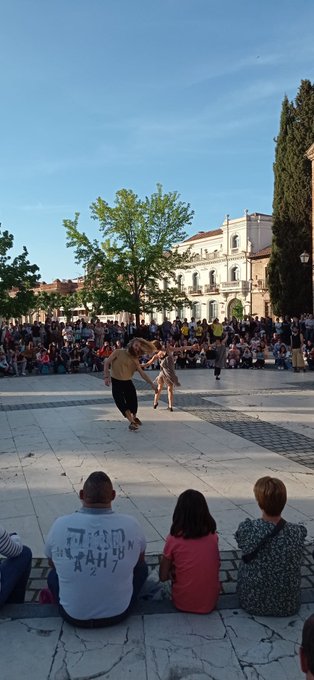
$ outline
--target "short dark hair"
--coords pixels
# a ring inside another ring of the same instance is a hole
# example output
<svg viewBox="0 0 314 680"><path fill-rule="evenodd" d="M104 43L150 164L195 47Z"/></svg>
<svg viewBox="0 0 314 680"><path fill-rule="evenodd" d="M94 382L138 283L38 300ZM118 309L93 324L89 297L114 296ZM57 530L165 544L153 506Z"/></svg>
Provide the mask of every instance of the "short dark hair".
<svg viewBox="0 0 314 680"><path fill-rule="evenodd" d="M173 515L173 519L170 531L171 536L180 536L186 539L195 538L200 538L216 531L216 523L214 519L210 514L206 500L203 494L196 490L189 489L180 494Z"/></svg>
<svg viewBox="0 0 314 680"><path fill-rule="evenodd" d="M270 516L273 517L280 515L285 506L287 499L287 492L284 482L274 477L266 476L258 479L254 486L254 494L259 507Z"/></svg>
<svg viewBox="0 0 314 680"><path fill-rule="evenodd" d="M90 503L94 504L98 503L102 503L108 500L106 497L107 495L107 491L106 486L112 491L112 484L111 480L107 474L101 471L95 471L89 475L85 482L83 487L84 499Z"/></svg>
<svg viewBox="0 0 314 680"><path fill-rule="evenodd" d="M310 672L314 675L314 613L305 621L303 628L302 635L302 640L301 644Z"/></svg>

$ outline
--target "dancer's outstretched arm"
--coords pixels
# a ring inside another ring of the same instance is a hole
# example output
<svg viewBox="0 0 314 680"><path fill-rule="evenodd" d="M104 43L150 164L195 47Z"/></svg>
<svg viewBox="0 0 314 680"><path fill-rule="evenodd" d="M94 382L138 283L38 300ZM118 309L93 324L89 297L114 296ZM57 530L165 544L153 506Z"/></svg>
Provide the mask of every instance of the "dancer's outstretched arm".
<svg viewBox="0 0 314 680"><path fill-rule="evenodd" d="M151 365L158 359L160 355L165 354L163 353L158 352L152 356L152 358L143 364L141 364L142 368L146 368Z"/></svg>
<svg viewBox="0 0 314 680"><path fill-rule="evenodd" d="M156 392L158 388L157 387L152 381L142 368L138 362L137 364L137 370L138 372L141 376L152 388L155 392Z"/></svg>

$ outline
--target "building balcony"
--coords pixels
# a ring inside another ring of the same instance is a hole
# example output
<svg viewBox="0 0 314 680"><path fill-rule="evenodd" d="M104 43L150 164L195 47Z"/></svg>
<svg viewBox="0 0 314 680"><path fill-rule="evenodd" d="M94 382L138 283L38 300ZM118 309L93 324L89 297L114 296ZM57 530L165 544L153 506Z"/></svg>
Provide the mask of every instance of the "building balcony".
<svg viewBox="0 0 314 680"><path fill-rule="evenodd" d="M204 289L204 293L207 294L218 294L219 292L219 286L216 284L205 284Z"/></svg>
<svg viewBox="0 0 314 680"><path fill-rule="evenodd" d="M223 282L220 284L221 292L226 293L241 293L245 295L249 292L249 282L247 281L237 280L239 281L233 281Z"/></svg>
<svg viewBox="0 0 314 680"><path fill-rule="evenodd" d="M203 286L188 286L188 290L187 291L188 295L196 295L198 296L203 294L202 287Z"/></svg>

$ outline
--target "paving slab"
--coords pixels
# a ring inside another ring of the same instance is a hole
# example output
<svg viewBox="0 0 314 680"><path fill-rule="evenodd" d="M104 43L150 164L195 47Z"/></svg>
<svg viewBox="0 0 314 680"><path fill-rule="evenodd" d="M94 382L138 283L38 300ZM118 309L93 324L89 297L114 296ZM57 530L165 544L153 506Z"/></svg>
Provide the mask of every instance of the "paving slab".
<svg viewBox="0 0 314 680"><path fill-rule="evenodd" d="M0 619L1 680L14 680L26 677L35 680L118 680L125 677L134 680L218 680L295 680L301 676L298 659L302 627L305 620L312 612L312 605L302 605L299 613L293 617L277 618L249 616L239 609L217 611L205 616L176 613L132 616L122 624L112 628L88 630L73 628L56 617L40 619Z"/></svg>

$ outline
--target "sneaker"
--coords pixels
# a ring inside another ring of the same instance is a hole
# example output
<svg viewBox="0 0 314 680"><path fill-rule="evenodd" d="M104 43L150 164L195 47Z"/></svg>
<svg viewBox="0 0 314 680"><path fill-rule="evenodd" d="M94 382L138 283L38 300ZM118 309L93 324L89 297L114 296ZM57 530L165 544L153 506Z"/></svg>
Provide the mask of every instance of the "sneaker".
<svg viewBox="0 0 314 680"><path fill-rule="evenodd" d="M39 603L42 604L56 604L54 597L49 588L45 588L40 591L39 596Z"/></svg>
<svg viewBox="0 0 314 680"><path fill-rule="evenodd" d="M218 376L216 376L216 380L220 380L220 377Z"/></svg>
<svg viewBox="0 0 314 680"><path fill-rule="evenodd" d="M143 425L142 424L142 423L138 417L135 417L134 419L134 423L139 426Z"/></svg>
<svg viewBox="0 0 314 680"><path fill-rule="evenodd" d="M129 428L130 431L137 431L139 429L137 424L134 422L132 423L130 423Z"/></svg>

